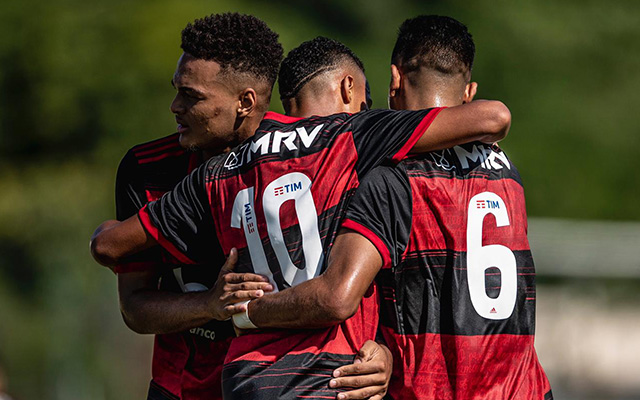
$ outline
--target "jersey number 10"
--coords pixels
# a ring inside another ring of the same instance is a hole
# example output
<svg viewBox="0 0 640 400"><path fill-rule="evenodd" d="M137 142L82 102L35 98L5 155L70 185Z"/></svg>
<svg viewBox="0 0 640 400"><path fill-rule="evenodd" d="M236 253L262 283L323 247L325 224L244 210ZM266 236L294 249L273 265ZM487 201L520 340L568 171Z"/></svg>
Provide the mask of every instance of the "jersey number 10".
<svg viewBox="0 0 640 400"><path fill-rule="evenodd" d="M311 192L311 180L305 174L296 172L283 175L267 185L262 195L262 205L270 243L276 255L284 279L291 287L313 278L320 270L320 265L322 258L322 246L318 226L316 207ZM278 288L273 279L273 275L269 267L258 228L254 203L254 187L249 187L238 192L234 202L231 221L231 227L239 229L243 227L254 272L268 277L275 288ZM305 269L300 269L295 266L289 255L282 230L280 218L280 209L283 203L293 199L302 237L302 247L305 260Z"/></svg>

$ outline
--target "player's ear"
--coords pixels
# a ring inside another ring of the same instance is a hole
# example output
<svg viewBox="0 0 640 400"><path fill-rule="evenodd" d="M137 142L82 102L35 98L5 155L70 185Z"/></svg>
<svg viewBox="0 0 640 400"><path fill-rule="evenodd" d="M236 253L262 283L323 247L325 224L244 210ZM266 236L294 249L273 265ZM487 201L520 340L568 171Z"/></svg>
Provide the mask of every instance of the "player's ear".
<svg viewBox="0 0 640 400"><path fill-rule="evenodd" d="M245 88L240 94L239 96L237 113L237 117L242 118L247 116L255 109L257 102L257 96L256 91L252 88Z"/></svg>
<svg viewBox="0 0 640 400"><path fill-rule="evenodd" d="M397 93L401 88L401 74L399 69L396 65L392 64L391 67L391 78L389 88L389 97L392 98L392 97L396 97Z"/></svg>
<svg viewBox="0 0 640 400"><path fill-rule="evenodd" d="M463 104L471 102L476 94L478 85L476 82L471 82L466 85L464 96L463 99Z"/></svg>
<svg viewBox="0 0 640 400"><path fill-rule="evenodd" d="M353 101L354 95L353 96L354 88L354 79L352 75L347 75L340 81L340 88L342 100L344 104L349 104Z"/></svg>

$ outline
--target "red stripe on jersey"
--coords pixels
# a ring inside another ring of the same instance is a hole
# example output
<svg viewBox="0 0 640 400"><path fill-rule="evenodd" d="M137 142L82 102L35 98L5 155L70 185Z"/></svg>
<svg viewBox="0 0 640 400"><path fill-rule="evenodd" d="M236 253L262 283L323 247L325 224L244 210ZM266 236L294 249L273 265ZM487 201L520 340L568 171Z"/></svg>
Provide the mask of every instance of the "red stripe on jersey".
<svg viewBox="0 0 640 400"><path fill-rule="evenodd" d="M431 124L436 117L445 107L441 107L439 108L434 108L425 116L421 122L416 128L409 139L397 153L393 156L392 160L395 162L399 162L406 157L409 152L414 146L417 142L428 129Z"/></svg>
<svg viewBox="0 0 640 400"><path fill-rule="evenodd" d="M182 149L177 141L173 143L170 143L156 148L140 151L136 151L134 148L134 153L136 157L140 158L151 154L161 153L166 150L171 149L178 148Z"/></svg>
<svg viewBox="0 0 640 400"><path fill-rule="evenodd" d="M539 363L534 347L534 337L526 335L506 335L462 336L431 334L409 335L398 335L385 326L381 328L387 344L392 352L394 360L393 373L388 393L394 398L406 400L419 399L425 400L474 399L502 400L511 399L543 400L544 396L551 388Z"/></svg>
<svg viewBox="0 0 640 400"><path fill-rule="evenodd" d="M168 158L174 156L179 156L185 154L186 151L184 149L180 148L181 149L171 152L164 153L157 156L153 157L138 159L138 163L140 164L144 164L153 162Z"/></svg>
<svg viewBox="0 0 640 400"><path fill-rule="evenodd" d="M176 141L176 143L179 139L179 135L178 133L174 133L174 134L158 139L145 143L135 146L132 149L133 152L137 152L142 150L149 149L155 146L158 146L162 144L167 143L171 141Z"/></svg>
<svg viewBox="0 0 640 400"><path fill-rule="evenodd" d="M483 245L498 244L505 246L512 250L530 250L526 232L527 226L526 212L523 187L513 179L494 180L478 179L437 178L416 176L414 171L409 171L413 198L414 229L412 229L407 252L423 250L450 250L462 252L467 251L466 234L469 202L474 195L487 191L495 193L503 199L506 205L510 224L502 227L496 227L495 217L490 213L485 216L483 224Z"/></svg>
<svg viewBox="0 0 640 400"><path fill-rule="evenodd" d="M294 117L288 116L270 111L265 114L265 115L263 119L268 119L287 124L296 122L304 119L305 118Z"/></svg>
<svg viewBox="0 0 640 400"><path fill-rule="evenodd" d="M350 229L362 235L368 239L376 248L380 254L382 258L383 262L382 268L391 268L391 260L389 250L382 240L373 232L369 229L361 224L350 219L344 219L342 226L344 228Z"/></svg>
<svg viewBox="0 0 640 400"><path fill-rule="evenodd" d="M138 213L139 220L146 231L165 249L173 256L183 264L191 265L195 263L175 247L170 241L165 238L162 234L153 224L150 220L147 210L148 203L141 209Z"/></svg>

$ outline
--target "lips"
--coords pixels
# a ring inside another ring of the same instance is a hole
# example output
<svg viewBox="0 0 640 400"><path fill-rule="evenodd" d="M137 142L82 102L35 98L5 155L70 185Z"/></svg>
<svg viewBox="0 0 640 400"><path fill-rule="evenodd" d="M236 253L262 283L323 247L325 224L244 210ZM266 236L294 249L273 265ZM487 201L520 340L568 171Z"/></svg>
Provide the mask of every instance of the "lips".
<svg viewBox="0 0 640 400"><path fill-rule="evenodd" d="M178 124L177 127L177 129L178 133L182 134L188 130L188 126L182 124Z"/></svg>
<svg viewBox="0 0 640 400"><path fill-rule="evenodd" d="M177 118L176 117L177 127L177 131L181 134L187 131L189 127L188 126L188 125L181 120Z"/></svg>

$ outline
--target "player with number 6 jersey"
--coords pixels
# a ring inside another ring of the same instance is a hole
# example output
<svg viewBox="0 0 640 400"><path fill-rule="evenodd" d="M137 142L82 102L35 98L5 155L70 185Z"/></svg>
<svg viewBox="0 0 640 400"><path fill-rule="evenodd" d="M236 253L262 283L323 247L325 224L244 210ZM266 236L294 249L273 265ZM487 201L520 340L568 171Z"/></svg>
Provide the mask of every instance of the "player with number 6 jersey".
<svg viewBox="0 0 640 400"><path fill-rule="evenodd" d="M470 143L406 160L394 168L382 167L376 169L364 179L349 206L343 226L364 235L379 251L384 264L376 279L381 293L381 330L395 361L389 392L392 399L451 400L551 400L552 395L549 383L537 357L534 345L535 315L535 269L527 237L527 219L523 186L516 167L499 147L478 143ZM469 81L475 48L471 36L464 25L448 17L423 16L408 20L401 26L393 57L391 107L410 108L434 104L454 105L472 100L478 84ZM422 85L435 79L444 84L429 96L418 98L412 96L412 82Z"/></svg>

